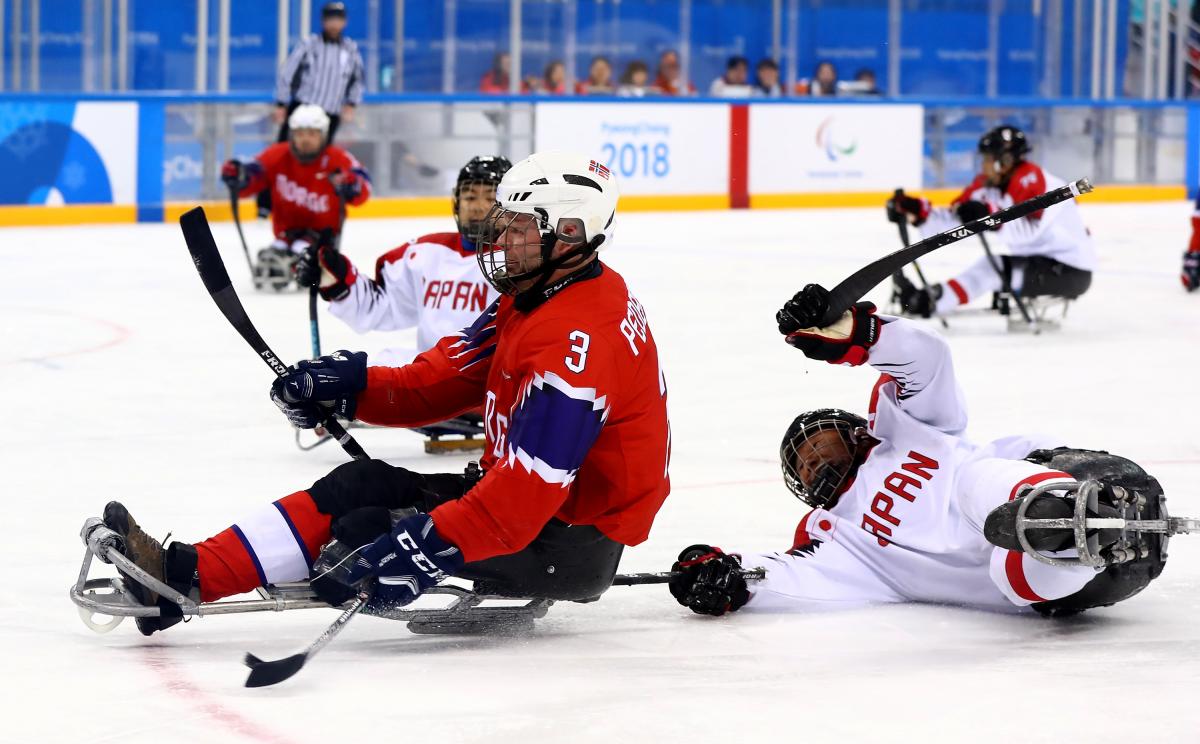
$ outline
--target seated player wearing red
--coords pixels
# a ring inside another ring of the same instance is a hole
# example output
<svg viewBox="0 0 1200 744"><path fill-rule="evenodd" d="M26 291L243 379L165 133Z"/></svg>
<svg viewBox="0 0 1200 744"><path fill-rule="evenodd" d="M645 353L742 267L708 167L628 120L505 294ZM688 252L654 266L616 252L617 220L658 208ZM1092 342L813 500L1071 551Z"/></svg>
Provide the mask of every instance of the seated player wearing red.
<svg viewBox="0 0 1200 744"><path fill-rule="evenodd" d="M306 104L296 108L288 118L289 141L270 145L248 164L233 158L222 165L221 178L230 189L245 198L267 189L272 193L272 227L275 239L270 246L259 251L255 268L256 287L268 285L277 290L285 289L292 283L295 264L310 247L319 244L333 245L342 228L345 204L359 206L370 197L369 176L354 156L336 145L327 144L329 117L320 106Z"/></svg>
<svg viewBox="0 0 1200 744"><path fill-rule="evenodd" d="M610 587L623 546L643 542L668 491L669 434L665 381L645 314L620 275L600 261L595 251L612 240L617 196L616 180L606 167L584 156L541 152L515 165L502 179L478 254L483 273L502 295L471 327L444 339L404 368L366 367L364 352L341 352L293 367L272 386L272 398L296 426L313 427L329 412L382 425L413 427L444 419L484 404L486 443L482 477L452 474L423 475L373 459L345 463L309 487L265 506L216 536L193 544L174 542L165 548L138 526L124 506L114 501L105 508L105 523L124 538L126 556L184 594L209 602L271 583L312 579L313 589L333 605L347 600L368 576L377 578L372 602L375 607L401 606L449 576L471 579L492 594L572 600L592 599ZM144 635L178 622L179 608L128 580L140 603L161 608L162 616L137 620ZM393 524L390 509L417 509Z"/></svg>
<svg viewBox="0 0 1200 744"><path fill-rule="evenodd" d="M1198 195L1192 218L1192 236L1188 248L1183 257L1183 266L1181 276L1181 280L1184 287L1190 293L1200 287L1200 195Z"/></svg>

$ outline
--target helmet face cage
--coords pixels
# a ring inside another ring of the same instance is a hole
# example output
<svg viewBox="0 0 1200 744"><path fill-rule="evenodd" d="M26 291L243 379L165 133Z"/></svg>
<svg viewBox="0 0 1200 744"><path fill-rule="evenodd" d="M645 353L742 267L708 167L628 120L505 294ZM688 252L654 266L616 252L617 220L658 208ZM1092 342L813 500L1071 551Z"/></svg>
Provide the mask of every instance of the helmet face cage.
<svg viewBox="0 0 1200 744"><path fill-rule="evenodd" d="M512 165L508 159L501 156L477 156L467 163L459 172L453 192L453 213L460 232L467 240L477 243L482 237L484 215L471 219L470 215L464 217L462 210L464 196L472 202L476 199L484 200L489 208L495 201L495 189Z"/></svg>
<svg viewBox="0 0 1200 744"><path fill-rule="evenodd" d="M1025 135L1020 129L1009 125L1002 125L987 132L980 140L978 144L978 152L982 155L989 155L994 159L997 168L1007 168L1021 161L1025 155L1031 150Z"/></svg>
<svg viewBox="0 0 1200 744"><path fill-rule="evenodd" d="M578 247L586 242L581 221L574 218L562 218L555 230L550 227L546 210L536 207L530 212L521 212L508 209L496 203L485 217L477 247L477 261L486 279L502 294L514 295L522 290L521 283L534 281L558 269L568 267L563 258L552 260L552 251L559 241Z"/></svg>
<svg viewBox="0 0 1200 744"><path fill-rule="evenodd" d="M824 409L801 415L795 420L785 436L780 451L782 469L785 483L791 492L810 506L824 508L835 503L859 465L857 454L861 445L866 422L855 415L834 409ZM836 433L836 437L816 436L826 431Z"/></svg>

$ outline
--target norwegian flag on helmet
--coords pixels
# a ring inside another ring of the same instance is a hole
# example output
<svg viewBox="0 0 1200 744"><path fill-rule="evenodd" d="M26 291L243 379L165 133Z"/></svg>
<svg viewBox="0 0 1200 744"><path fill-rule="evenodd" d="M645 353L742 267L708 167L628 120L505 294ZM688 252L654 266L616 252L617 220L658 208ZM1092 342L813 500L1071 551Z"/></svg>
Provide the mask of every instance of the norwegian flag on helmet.
<svg viewBox="0 0 1200 744"><path fill-rule="evenodd" d="M607 180L611 175L610 170L604 165L592 159L589 164L588 170Z"/></svg>

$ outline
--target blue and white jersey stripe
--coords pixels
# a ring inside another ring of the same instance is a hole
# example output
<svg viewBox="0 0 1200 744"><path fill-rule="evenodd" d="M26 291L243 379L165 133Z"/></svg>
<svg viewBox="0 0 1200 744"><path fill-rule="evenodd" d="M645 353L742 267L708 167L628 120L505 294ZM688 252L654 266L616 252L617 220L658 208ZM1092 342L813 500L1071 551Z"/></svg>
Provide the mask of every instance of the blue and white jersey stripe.
<svg viewBox="0 0 1200 744"><path fill-rule="evenodd" d="M512 468L518 462L528 471L536 474L546 482L568 487L574 480L579 469L608 418L610 410L607 397L591 387L575 387L553 372L533 375L522 391L514 409L507 437L507 463Z"/></svg>
<svg viewBox="0 0 1200 744"><path fill-rule="evenodd" d="M274 502L258 509L232 526L233 530L247 551L263 584L305 580L309 577L312 559L298 531L280 502Z"/></svg>
<svg viewBox="0 0 1200 744"><path fill-rule="evenodd" d="M499 302L498 298L469 326L459 332L457 341L450 345L447 356L460 371L464 371L492 356L497 349L497 318Z"/></svg>

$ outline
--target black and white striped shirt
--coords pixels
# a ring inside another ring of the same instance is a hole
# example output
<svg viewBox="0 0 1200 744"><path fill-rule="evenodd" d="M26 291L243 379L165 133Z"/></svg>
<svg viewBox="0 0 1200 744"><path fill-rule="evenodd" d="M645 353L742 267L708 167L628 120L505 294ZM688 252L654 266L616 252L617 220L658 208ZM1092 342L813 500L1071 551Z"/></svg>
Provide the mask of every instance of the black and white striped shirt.
<svg viewBox="0 0 1200 744"><path fill-rule="evenodd" d="M321 34L312 34L298 43L279 72L275 94L276 101L284 106L292 102L320 105L328 114L338 114L345 104L361 104L363 93L363 60L356 43L343 34L336 42L327 41Z"/></svg>

